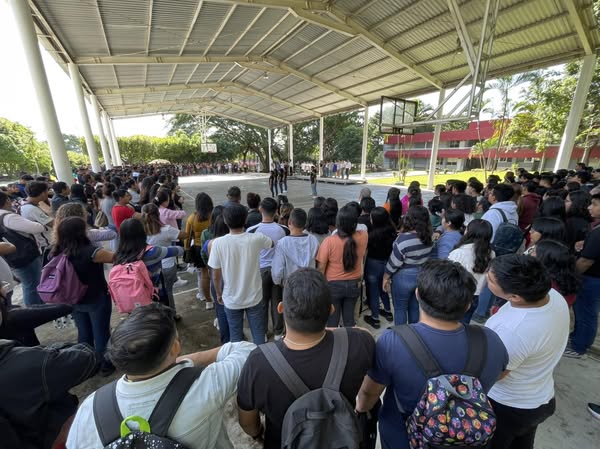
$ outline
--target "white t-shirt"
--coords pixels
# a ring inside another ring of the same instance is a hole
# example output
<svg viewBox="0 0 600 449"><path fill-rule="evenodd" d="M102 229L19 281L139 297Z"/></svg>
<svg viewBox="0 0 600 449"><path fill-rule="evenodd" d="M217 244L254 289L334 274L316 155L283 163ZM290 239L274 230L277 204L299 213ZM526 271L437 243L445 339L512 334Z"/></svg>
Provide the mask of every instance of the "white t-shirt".
<svg viewBox="0 0 600 449"><path fill-rule="evenodd" d="M168 247L173 245L173 241L176 241L178 237L180 231L176 229L169 225L165 225L161 227L161 228L159 233L154 235L147 235L147 244L154 246ZM175 266L176 262L176 257L170 257L162 259L162 268L171 268Z"/></svg>
<svg viewBox="0 0 600 449"><path fill-rule="evenodd" d="M569 331L569 314L567 302L555 289L549 291L549 301L546 305L536 308L517 308L508 303L487 321L486 326L496 332L506 347L509 357L509 363L506 369L511 371L506 377L496 383L489 392L488 396L501 404L522 409L533 409L549 402L554 396L553 370L560 360L567 343Z"/></svg>
<svg viewBox="0 0 600 449"><path fill-rule="evenodd" d="M475 262L474 243L468 243L470 244L465 244L453 250L449 254L448 259L460 263L467 271L473 275L477 283L474 295L479 296L485 282L485 273L477 273L473 272L473 267ZM492 251L492 260L495 256L494 250Z"/></svg>
<svg viewBox="0 0 600 449"><path fill-rule="evenodd" d="M262 298L262 284L259 260L261 250L270 248L274 244L270 238L260 233L244 233L238 234L228 234L213 241L208 263L211 268L221 269L224 284L223 295L223 301L225 306L230 309L243 309L252 307L258 304Z"/></svg>
<svg viewBox="0 0 600 449"><path fill-rule="evenodd" d="M246 360L250 353L256 346L249 342L226 343L219 351L216 362L209 365L191 387L176 413L167 433L169 437L192 449L232 449L233 447L228 437L223 418L225 403L236 393L238 380ZM137 416L148 419L165 388L178 371L187 366L193 366L192 361L186 360L161 374L147 380L135 382L126 381L125 375L118 380L116 395L122 417ZM93 393L81 404L70 430L67 441L67 449L103 449L97 430L93 414Z"/></svg>
<svg viewBox="0 0 600 449"><path fill-rule="evenodd" d="M45 230L41 233L35 235L38 244L42 249L51 245L52 241L52 233L51 228L47 227L47 224L53 221L53 218L49 216L39 207L35 205L26 203L21 208L21 216L31 221L39 223L45 226Z"/></svg>

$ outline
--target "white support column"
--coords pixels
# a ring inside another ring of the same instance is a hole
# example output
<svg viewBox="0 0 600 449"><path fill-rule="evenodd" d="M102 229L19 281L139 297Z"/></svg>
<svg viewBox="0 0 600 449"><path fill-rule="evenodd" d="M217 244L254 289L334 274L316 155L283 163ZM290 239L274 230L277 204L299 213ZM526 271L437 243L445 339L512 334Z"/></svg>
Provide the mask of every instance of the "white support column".
<svg viewBox="0 0 600 449"><path fill-rule="evenodd" d="M92 169L95 173L99 173L101 169L93 135L90 125L89 118L87 110L79 71L77 65L73 63L69 63L68 66L70 75L73 85L81 119L88 155L91 163Z"/></svg>
<svg viewBox="0 0 600 449"><path fill-rule="evenodd" d="M289 164L293 171L294 167L293 144L293 125L289 124L288 140L289 150Z"/></svg>
<svg viewBox="0 0 600 449"><path fill-rule="evenodd" d="M442 125L440 122L435 125L430 161L427 188L430 190L434 188L434 179L437 166L437 158L439 147L440 137ZM442 103L445 98L445 89L440 89L439 96L438 105ZM438 119L442 118L443 114L443 107L438 110L437 117Z"/></svg>
<svg viewBox="0 0 600 449"><path fill-rule="evenodd" d="M272 141L271 128L267 129L268 147L268 169L269 173L273 168L272 149Z"/></svg>
<svg viewBox="0 0 600 449"><path fill-rule="evenodd" d="M117 165L117 160L115 152L114 144L114 140L112 138L111 131L109 123L108 116L105 111L102 111L101 114L103 125L106 135L110 152L111 159L113 167Z"/></svg>
<svg viewBox="0 0 600 449"><path fill-rule="evenodd" d="M368 128L369 120L368 105L364 109L363 137L362 141L361 164L361 170L360 174L362 179L365 179L366 175L366 163L367 159L368 139Z"/></svg>
<svg viewBox="0 0 600 449"><path fill-rule="evenodd" d="M110 130L111 137L113 141L113 143L116 159L116 165L120 166L124 166L121 158L120 151L117 138L116 133L114 129L114 125L112 119L108 118L108 119Z"/></svg>
<svg viewBox="0 0 600 449"><path fill-rule="evenodd" d="M48 82L41 55L30 8L28 2L24 0L8 0L21 39L35 91L51 154L54 167L58 180L71 184L73 180L72 169L67 154Z"/></svg>
<svg viewBox="0 0 600 449"><path fill-rule="evenodd" d="M591 54L584 57L576 87L570 111L560 145L554 168L555 172L562 168L568 168L572 153L575 140L583 113L590 85L593 77L596 59L596 54Z"/></svg>
<svg viewBox="0 0 600 449"><path fill-rule="evenodd" d="M319 159L318 163L320 164L324 159L324 118L321 116L319 120Z"/></svg>
<svg viewBox="0 0 600 449"><path fill-rule="evenodd" d="M93 109L100 142L104 161L106 170L112 169L112 165L110 151L103 127L99 106L96 95L91 95L90 98Z"/></svg>

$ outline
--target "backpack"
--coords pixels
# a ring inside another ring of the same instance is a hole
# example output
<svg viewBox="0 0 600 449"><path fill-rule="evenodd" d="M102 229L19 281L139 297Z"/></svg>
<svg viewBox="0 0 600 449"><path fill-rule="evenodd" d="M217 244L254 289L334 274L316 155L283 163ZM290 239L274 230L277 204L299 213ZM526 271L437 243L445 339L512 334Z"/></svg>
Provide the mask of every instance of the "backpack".
<svg viewBox="0 0 600 449"><path fill-rule="evenodd" d="M281 449L312 449L335 448L356 449L360 448L361 438L358 419L351 404L340 391L340 385L345 370L348 354L348 334L346 328L333 331L334 341L332 356L323 386L314 390L309 390L287 361L275 343L268 343L259 346L272 368L288 389L296 398L285 413L282 428Z"/></svg>
<svg viewBox="0 0 600 449"><path fill-rule="evenodd" d="M501 214L503 221L496 230L492 244L495 252L496 257L508 254L513 254L518 251L524 239L523 231L515 224L509 223L505 213L500 209L496 208L491 210L497 211Z"/></svg>
<svg viewBox="0 0 600 449"><path fill-rule="evenodd" d="M122 264L115 264L109 274L108 288L112 299L120 313L130 313L134 308L150 304L157 295L145 263L141 259L134 262Z"/></svg>
<svg viewBox="0 0 600 449"><path fill-rule="evenodd" d="M187 367L179 371L168 384L147 421L139 416L133 416L123 419L118 404L116 393L116 380L102 387L96 391L93 401L93 414L97 431L103 447L113 449L186 449L185 446L168 437L167 433L173 419L192 385L198 379L203 369L199 367ZM135 430L129 427L130 421L137 424Z"/></svg>
<svg viewBox="0 0 600 449"><path fill-rule="evenodd" d="M101 210L99 210L96 215L96 217L94 221L94 226L98 228L107 227L109 224L108 218L105 213Z"/></svg>
<svg viewBox="0 0 600 449"><path fill-rule="evenodd" d="M411 415L405 421L409 442L411 449L422 449L442 447L476 447L485 448L492 438L496 427L496 416L479 379L487 354L487 338L483 330L477 326L465 326L468 342L467 362L461 373L448 374L443 371L427 346L411 325L393 327L394 332L401 338L427 380L423 393ZM403 412L399 402L399 409Z"/></svg>
<svg viewBox="0 0 600 449"><path fill-rule="evenodd" d="M66 254L62 253L51 258L48 263L44 266L41 273L40 282L37 287L37 291L43 302L51 304L66 304L70 305L77 304L85 295L88 289L88 285L81 282L80 278L77 274L73 265Z"/></svg>
<svg viewBox="0 0 600 449"><path fill-rule="evenodd" d="M5 217L12 214L2 214L0 217L0 238L14 245L17 249L15 253L2 256L11 268L16 269L24 267L30 264L35 259L40 256L40 252L37 242L33 236L29 234L25 235L21 233L8 228L4 224Z"/></svg>

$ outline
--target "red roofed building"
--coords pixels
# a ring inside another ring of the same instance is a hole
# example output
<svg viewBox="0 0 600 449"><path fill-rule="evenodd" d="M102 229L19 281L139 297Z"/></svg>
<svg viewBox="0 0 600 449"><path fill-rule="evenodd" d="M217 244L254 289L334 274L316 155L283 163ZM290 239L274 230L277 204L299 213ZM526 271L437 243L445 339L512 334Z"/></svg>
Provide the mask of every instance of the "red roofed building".
<svg viewBox="0 0 600 449"><path fill-rule="evenodd" d="M442 170L459 171L480 168L480 161L478 157L470 157L472 147L479 142L492 137L494 133L494 122L490 121L470 122L467 129L461 130L441 131L440 144L438 155L438 169ZM415 170L428 170L434 132L423 132L412 135L386 135L384 142L384 168L394 169L398 167L398 157L408 159L408 168ZM498 167L510 168L514 164L532 170L541 170L540 166L542 154L536 153L535 148L522 147L502 147L500 150ZM558 151L559 144L547 147L544 168L549 170L553 167ZM593 166L600 165L600 147L596 146L591 149L590 153L589 164ZM575 163L582 158L585 149L575 146L570 166L574 167ZM486 156L495 152L494 150L486 150Z"/></svg>

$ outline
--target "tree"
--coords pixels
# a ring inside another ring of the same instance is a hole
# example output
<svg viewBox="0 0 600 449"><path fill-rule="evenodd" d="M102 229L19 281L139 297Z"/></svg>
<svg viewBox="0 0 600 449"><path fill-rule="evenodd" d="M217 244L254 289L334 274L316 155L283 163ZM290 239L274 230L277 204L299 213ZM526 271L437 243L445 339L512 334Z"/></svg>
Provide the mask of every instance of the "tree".
<svg viewBox="0 0 600 449"><path fill-rule="evenodd" d="M81 153L83 145L84 139L81 137L76 136L72 134L64 134L63 132L62 136L65 143L65 147L67 151L73 151L71 152Z"/></svg>

